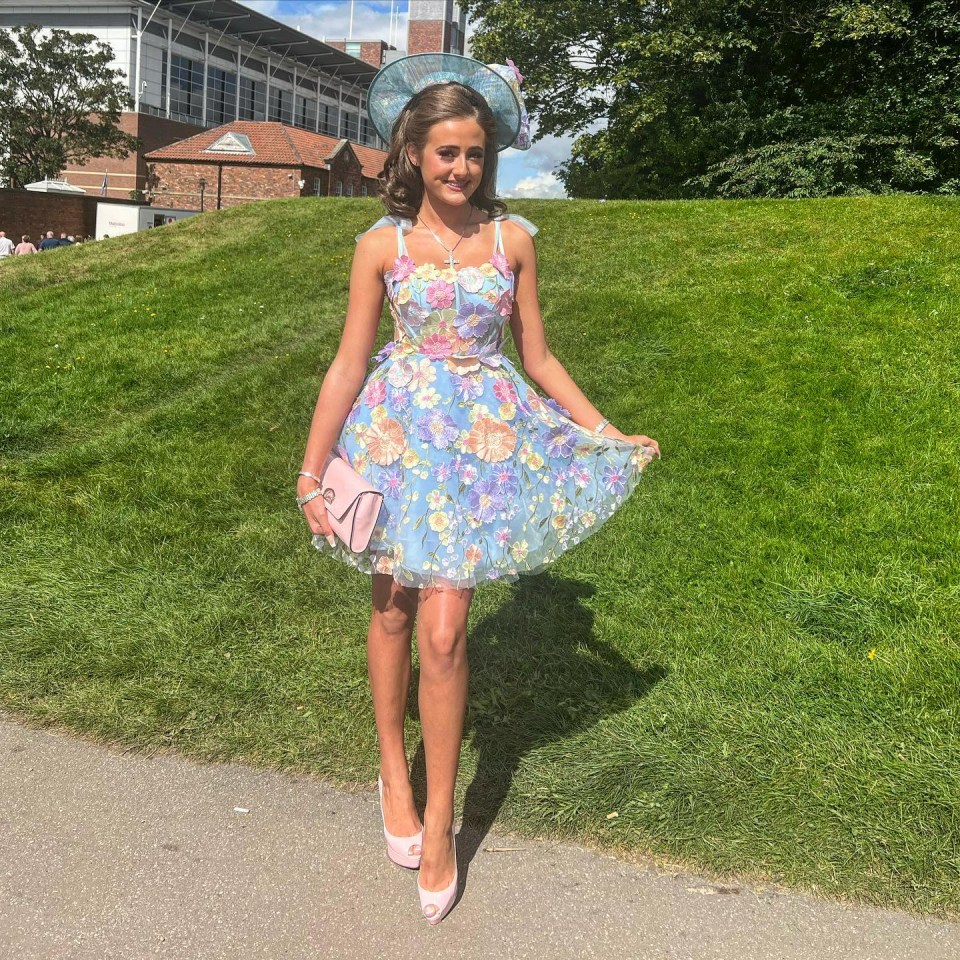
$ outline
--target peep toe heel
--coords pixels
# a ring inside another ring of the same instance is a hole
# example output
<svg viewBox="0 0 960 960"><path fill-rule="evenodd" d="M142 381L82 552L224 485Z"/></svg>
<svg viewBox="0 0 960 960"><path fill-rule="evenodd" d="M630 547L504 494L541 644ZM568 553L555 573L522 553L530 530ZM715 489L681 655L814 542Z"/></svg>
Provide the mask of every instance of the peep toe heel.
<svg viewBox="0 0 960 960"><path fill-rule="evenodd" d="M418 877L417 884L422 914L431 925L438 925L449 912L453 905L456 898L458 883L458 871L456 855L456 829L453 825L452 830L454 853L454 874L453 879L447 887L439 891L428 891L423 888Z"/></svg>
<svg viewBox="0 0 960 960"><path fill-rule="evenodd" d="M382 778L378 775L378 787L381 813L384 834L387 846L387 855L396 864L411 869L418 869L421 861L422 829L416 834L404 837L392 835L387 831L383 809L383 789Z"/></svg>

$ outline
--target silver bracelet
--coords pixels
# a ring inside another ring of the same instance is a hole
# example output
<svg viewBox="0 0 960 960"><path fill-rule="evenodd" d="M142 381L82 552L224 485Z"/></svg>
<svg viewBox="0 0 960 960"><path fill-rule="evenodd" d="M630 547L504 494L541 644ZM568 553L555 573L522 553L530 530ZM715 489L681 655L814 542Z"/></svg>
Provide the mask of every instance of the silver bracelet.
<svg viewBox="0 0 960 960"><path fill-rule="evenodd" d="M323 491L322 487L318 485L318 487L301 497L296 497L296 502L298 507L302 513L304 504L317 497L322 495Z"/></svg>
<svg viewBox="0 0 960 960"><path fill-rule="evenodd" d="M594 432L599 433L604 427L610 423L609 418L605 418L594 428Z"/></svg>
<svg viewBox="0 0 960 960"><path fill-rule="evenodd" d="M305 476L316 481L322 485L322 480L311 472L304 470L300 470L297 475L300 476Z"/></svg>

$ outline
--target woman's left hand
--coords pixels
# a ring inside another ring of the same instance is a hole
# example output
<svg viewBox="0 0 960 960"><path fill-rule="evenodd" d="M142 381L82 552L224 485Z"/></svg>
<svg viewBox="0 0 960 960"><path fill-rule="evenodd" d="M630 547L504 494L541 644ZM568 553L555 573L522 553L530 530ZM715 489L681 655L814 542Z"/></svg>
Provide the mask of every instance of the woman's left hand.
<svg viewBox="0 0 960 960"><path fill-rule="evenodd" d="M625 439L629 442L638 445L649 447L655 449L656 456L659 460L661 455L659 445L655 440L645 435L625 435Z"/></svg>

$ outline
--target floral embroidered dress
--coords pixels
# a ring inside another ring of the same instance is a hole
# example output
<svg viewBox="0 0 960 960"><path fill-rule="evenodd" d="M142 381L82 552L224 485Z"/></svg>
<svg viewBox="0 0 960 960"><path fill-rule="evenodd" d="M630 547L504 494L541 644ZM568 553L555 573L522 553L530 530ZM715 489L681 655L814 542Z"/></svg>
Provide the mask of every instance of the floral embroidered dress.
<svg viewBox="0 0 960 960"><path fill-rule="evenodd" d="M355 554L338 539L332 548L324 536L312 535L313 546L366 573L387 573L405 587L470 587L496 579L511 581L543 569L596 531L631 493L656 450L600 435L575 423L556 401L540 398L501 351L505 325L513 309L514 278L504 252L499 219L495 223L495 243L490 258L478 266L448 267L447 263L416 263L407 253L403 233L411 221L385 216L370 230L393 223L399 246L393 268L384 275L395 336L379 353L343 425L335 451L385 496L368 548ZM533 234L538 229L517 214L508 216Z"/></svg>

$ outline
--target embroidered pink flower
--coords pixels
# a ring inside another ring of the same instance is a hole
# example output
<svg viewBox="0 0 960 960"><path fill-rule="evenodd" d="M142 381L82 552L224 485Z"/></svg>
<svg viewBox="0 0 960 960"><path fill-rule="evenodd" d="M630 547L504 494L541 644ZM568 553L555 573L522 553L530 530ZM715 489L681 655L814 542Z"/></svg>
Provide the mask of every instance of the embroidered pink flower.
<svg viewBox="0 0 960 960"><path fill-rule="evenodd" d="M506 278L510 278L511 274L508 260L504 254L496 253L490 258L490 261L500 274Z"/></svg>
<svg viewBox="0 0 960 960"><path fill-rule="evenodd" d="M428 284L426 290L426 298L428 303L435 309L444 309L450 307L454 300L454 287L445 281L441 280L437 280Z"/></svg>
<svg viewBox="0 0 960 960"><path fill-rule="evenodd" d="M438 359L449 356L452 351L453 345L450 339L440 332L434 333L422 340L421 345L421 349L426 356L433 359Z"/></svg>
<svg viewBox="0 0 960 960"><path fill-rule="evenodd" d="M513 293L508 288L500 297L497 301L495 307L497 313L502 316L506 317L511 315L513 310Z"/></svg>
<svg viewBox="0 0 960 960"><path fill-rule="evenodd" d="M518 402L518 395L515 387L511 382L506 379L499 379L494 383L493 391L496 397L503 402Z"/></svg>
<svg viewBox="0 0 960 960"><path fill-rule="evenodd" d="M408 278L413 273L416 268L416 263L411 257L404 255L395 259L394 264L392 277L394 281L400 282Z"/></svg>
<svg viewBox="0 0 960 960"><path fill-rule="evenodd" d="M383 402L386 395L386 386L383 380L369 381L364 394L364 401L368 407L374 407Z"/></svg>

